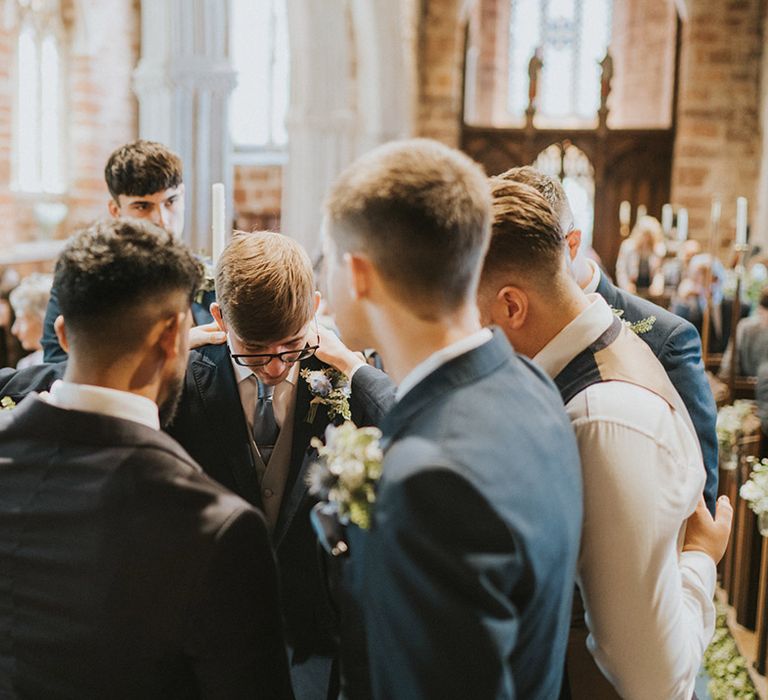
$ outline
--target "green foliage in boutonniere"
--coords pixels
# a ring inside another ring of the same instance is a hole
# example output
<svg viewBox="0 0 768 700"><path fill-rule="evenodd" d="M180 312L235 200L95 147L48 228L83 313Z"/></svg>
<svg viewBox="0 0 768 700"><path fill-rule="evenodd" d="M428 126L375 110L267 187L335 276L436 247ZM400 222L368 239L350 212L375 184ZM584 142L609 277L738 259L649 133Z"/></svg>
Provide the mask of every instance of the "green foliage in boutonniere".
<svg viewBox="0 0 768 700"><path fill-rule="evenodd" d="M6 396L0 399L0 410L11 410L16 407L16 403L10 397Z"/></svg>
<svg viewBox="0 0 768 700"><path fill-rule="evenodd" d="M618 309L611 307L611 309L616 317L620 319L624 325L628 327L631 331L637 335L641 335L650 331L653 327L656 321L656 317L652 315L633 323L623 318L624 310Z"/></svg>
<svg viewBox="0 0 768 700"><path fill-rule="evenodd" d="M328 416L331 421L339 416L346 420L351 420L351 412L349 402L350 391L349 380L344 374L333 368L327 368L320 370L310 370L305 368L301 370L300 376L306 380L313 398L311 402L307 418L308 423L314 422L318 405L324 405L328 406Z"/></svg>
<svg viewBox="0 0 768 700"><path fill-rule="evenodd" d="M329 503L338 514L339 521L345 524L350 522L363 529L370 528L372 509L375 499L375 487L382 473L383 452L380 445L381 431L372 427L358 428L350 420L339 426L328 425L325 437L325 446L319 438L313 438L310 444L318 450L320 461L312 465L307 476L307 481L311 494Z"/></svg>
<svg viewBox="0 0 768 700"><path fill-rule="evenodd" d="M211 259L202 259L200 261L204 268L204 277L200 287L195 294L194 301L199 304L203 302L204 296L207 292L215 291L215 270L214 270Z"/></svg>

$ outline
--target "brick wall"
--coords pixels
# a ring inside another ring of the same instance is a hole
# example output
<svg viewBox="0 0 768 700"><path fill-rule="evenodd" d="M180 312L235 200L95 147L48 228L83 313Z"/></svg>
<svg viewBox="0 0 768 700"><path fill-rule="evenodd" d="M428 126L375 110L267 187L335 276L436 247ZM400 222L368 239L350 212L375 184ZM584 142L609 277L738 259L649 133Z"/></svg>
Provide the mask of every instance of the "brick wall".
<svg viewBox="0 0 768 700"><path fill-rule="evenodd" d="M139 0L100 0L87 45L75 46L73 38L78 31L73 5L70 0L62 4L66 33L65 45L65 113L67 117L65 167L69 182L67 194L44 199L64 202L70 207L67 217L56 234L63 237L80 225L105 214L108 194L103 179L103 168L109 153L117 146L137 137L137 104L131 89L131 76L138 57L139 31ZM11 191L13 140L13 113L16 33L0 24L0 246L35 238L37 226L34 219L33 206L41 197Z"/></svg>
<svg viewBox="0 0 768 700"><path fill-rule="evenodd" d="M677 21L674 4L668 0L614 0L611 47L611 53L614 60L614 75L609 103L609 126L613 128L667 128L671 125L674 84L676 26Z"/></svg>
<svg viewBox="0 0 768 700"><path fill-rule="evenodd" d="M234 172L234 215L236 228L244 231L259 230L280 231L280 221L283 167L279 165L237 165Z"/></svg>
<svg viewBox="0 0 768 700"><path fill-rule="evenodd" d="M699 0L689 3L690 17L683 27L678 123L672 181L672 200L689 208L691 235L702 240L707 236L711 197L715 192L723 199L722 234L725 239L732 238L735 219L735 198L740 195L747 196L754 203L762 144L759 121L760 73L762 51L761 0Z"/></svg>

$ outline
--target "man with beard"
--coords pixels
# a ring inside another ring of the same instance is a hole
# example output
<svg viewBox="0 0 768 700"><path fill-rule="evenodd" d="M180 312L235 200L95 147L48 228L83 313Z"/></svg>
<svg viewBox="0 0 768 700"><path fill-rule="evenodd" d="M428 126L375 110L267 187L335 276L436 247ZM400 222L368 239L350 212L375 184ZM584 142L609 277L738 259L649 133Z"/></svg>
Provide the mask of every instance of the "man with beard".
<svg viewBox="0 0 768 700"><path fill-rule="evenodd" d="M69 358L62 380L54 382L49 394L33 395L0 416L0 660L0 697L103 697L145 698L229 697L292 698L278 608L276 573L265 522L258 512L201 473L199 466L159 426L172 415L186 368L191 299L200 282L201 268L187 249L170 234L147 222L118 219L84 230L71 241L57 263L56 282L63 316L56 320L57 335Z"/></svg>

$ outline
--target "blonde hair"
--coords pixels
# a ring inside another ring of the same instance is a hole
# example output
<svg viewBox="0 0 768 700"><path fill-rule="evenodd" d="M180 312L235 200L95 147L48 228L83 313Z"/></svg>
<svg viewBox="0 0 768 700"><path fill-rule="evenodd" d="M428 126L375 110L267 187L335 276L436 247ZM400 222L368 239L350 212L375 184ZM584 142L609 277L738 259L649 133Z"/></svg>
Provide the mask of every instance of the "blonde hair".
<svg viewBox="0 0 768 700"><path fill-rule="evenodd" d="M288 236L271 232L247 232L236 231L232 241L224 250L218 262L215 277L216 294L224 319L243 341L261 344L281 340L299 331L309 322L314 312L314 281L311 261L303 248Z"/></svg>
<svg viewBox="0 0 768 700"><path fill-rule="evenodd" d="M326 226L340 253L363 252L368 255L395 295L407 301L416 314L425 319L434 318L436 314L454 311L458 305L474 298L480 269L490 234L490 196L483 170L467 156L436 142L425 139L415 139L386 144L363 156L345 170L337 180L325 202Z"/></svg>
<svg viewBox="0 0 768 700"><path fill-rule="evenodd" d="M49 274L33 273L21 280L19 285L10 292L9 301L16 315L29 314L44 317L50 296L50 291L52 286L53 276Z"/></svg>

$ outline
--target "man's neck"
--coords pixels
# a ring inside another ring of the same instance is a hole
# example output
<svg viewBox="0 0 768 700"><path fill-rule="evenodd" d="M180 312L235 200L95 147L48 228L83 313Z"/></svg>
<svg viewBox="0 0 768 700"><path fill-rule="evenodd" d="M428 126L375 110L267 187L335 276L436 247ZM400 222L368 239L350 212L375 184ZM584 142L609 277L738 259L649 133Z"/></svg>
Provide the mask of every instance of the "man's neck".
<svg viewBox="0 0 768 700"><path fill-rule="evenodd" d="M526 332L526 348L516 348L529 357L534 357L556 337L560 332L580 315L590 304L588 297L581 290L573 280L557 296L556 300L550 297L543 301L539 299L533 310L537 319L536 323L531 325L531 330Z"/></svg>
<svg viewBox="0 0 768 700"><path fill-rule="evenodd" d="M148 398L157 403L159 383L155 381L148 382L140 380L141 372L136 368L132 368L129 363L124 360L112 366L103 367L91 361L79 361L70 353L63 379L67 382L95 386L127 392Z"/></svg>
<svg viewBox="0 0 768 700"><path fill-rule="evenodd" d="M386 365L388 374L399 384L413 369L433 354L481 330L479 313L475 305L468 304L461 307L454 313L435 321L426 321L417 317L407 310L399 308L382 311L374 325L378 329L376 341Z"/></svg>

